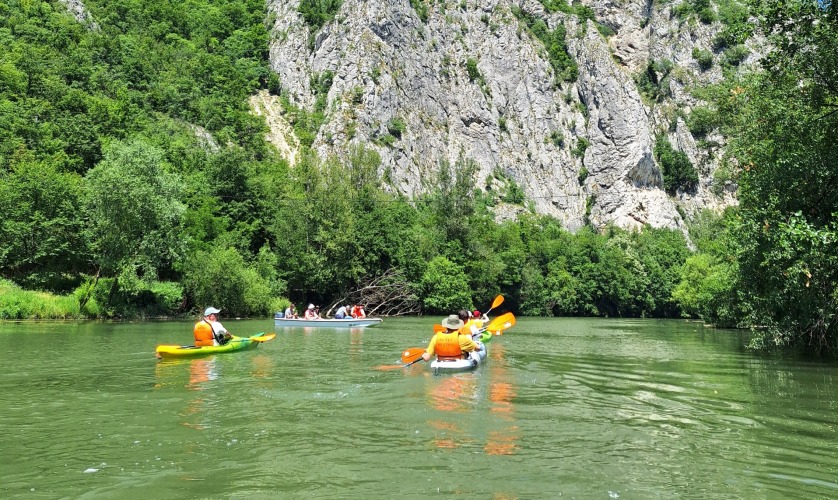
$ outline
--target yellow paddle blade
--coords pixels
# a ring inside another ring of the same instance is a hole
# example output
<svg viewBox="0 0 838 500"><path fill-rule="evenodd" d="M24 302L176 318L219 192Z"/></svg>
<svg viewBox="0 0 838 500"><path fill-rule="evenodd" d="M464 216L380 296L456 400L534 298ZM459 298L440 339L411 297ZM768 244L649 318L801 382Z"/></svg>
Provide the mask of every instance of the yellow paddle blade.
<svg viewBox="0 0 838 500"><path fill-rule="evenodd" d="M486 328L487 331L491 332L495 335L502 335L503 331L510 328L515 325L516 319L514 315L510 312L499 316L492 320Z"/></svg>
<svg viewBox="0 0 838 500"><path fill-rule="evenodd" d="M502 304L504 300L504 298L502 295L498 295L494 300L490 309L490 310L495 308Z"/></svg>
<svg viewBox="0 0 838 500"><path fill-rule="evenodd" d="M439 324L435 324L434 326L433 324L433 329L434 333L446 332L447 330L447 328Z"/></svg>
<svg viewBox="0 0 838 500"><path fill-rule="evenodd" d="M276 333L271 333L265 334L261 333L248 337L240 337L232 339L232 341L237 341L239 342L246 341L265 342L273 339L276 337Z"/></svg>

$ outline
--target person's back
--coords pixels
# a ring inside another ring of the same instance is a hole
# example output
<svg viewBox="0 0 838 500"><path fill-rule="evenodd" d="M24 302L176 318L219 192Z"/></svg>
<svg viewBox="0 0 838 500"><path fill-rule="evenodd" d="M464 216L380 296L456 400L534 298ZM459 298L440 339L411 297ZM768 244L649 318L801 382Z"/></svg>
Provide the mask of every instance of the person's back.
<svg viewBox="0 0 838 500"><path fill-rule="evenodd" d="M335 319L345 319L349 317L348 311L349 307L345 305L340 307L337 311L335 315Z"/></svg>
<svg viewBox="0 0 838 500"><path fill-rule="evenodd" d="M196 346L204 346L223 345L232 337L221 324L217 320L217 316L221 311L213 307L208 307L205 311L202 319L195 324L193 331Z"/></svg>
<svg viewBox="0 0 838 500"><path fill-rule="evenodd" d="M362 305L355 305L352 309L351 313L352 317L358 319L362 319L366 317L366 315Z"/></svg>
<svg viewBox="0 0 838 500"><path fill-rule="evenodd" d="M466 353L479 350L478 345L471 339L470 335L462 335L461 331L464 325L463 321L456 315L451 315L441 323L448 331L436 333L432 338L426 351L423 355L423 360L428 361L432 355L436 355L438 359L460 359L464 357Z"/></svg>
<svg viewBox="0 0 838 500"><path fill-rule="evenodd" d="M468 311L464 309L458 311L457 317L465 324L459 331L462 336L470 339L475 347L469 350L479 351L483 349L483 345L480 339L481 334L480 329L482 326L482 322Z"/></svg>
<svg viewBox="0 0 838 500"><path fill-rule="evenodd" d="M196 323L193 329L194 341L196 346L209 346L218 345L215 340L212 328L209 322L203 318Z"/></svg>

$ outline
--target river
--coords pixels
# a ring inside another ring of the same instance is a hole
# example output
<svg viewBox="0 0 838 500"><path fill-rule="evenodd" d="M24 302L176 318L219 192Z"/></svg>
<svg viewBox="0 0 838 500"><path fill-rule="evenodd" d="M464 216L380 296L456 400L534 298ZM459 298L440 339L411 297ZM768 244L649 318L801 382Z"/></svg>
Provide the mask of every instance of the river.
<svg viewBox="0 0 838 500"><path fill-rule="evenodd" d="M838 366L787 357L762 357L745 350L740 332L706 328L695 322L655 320L520 318L513 328L489 341L489 359L473 373L434 375L422 361L408 368L381 369L398 363L402 349L426 345L437 318L396 318L367 329L278 329L276 338L252 350L190 360L156 360L153 351L158 343L191 343L191 322L82 323L42 322L0 323L0 336L5 342L0 399L0 495L4 498L418 498L436 494L469 498L721 498L838 498ZM272 320L221 320L232 333L242 335L275 330Z"/></svg>

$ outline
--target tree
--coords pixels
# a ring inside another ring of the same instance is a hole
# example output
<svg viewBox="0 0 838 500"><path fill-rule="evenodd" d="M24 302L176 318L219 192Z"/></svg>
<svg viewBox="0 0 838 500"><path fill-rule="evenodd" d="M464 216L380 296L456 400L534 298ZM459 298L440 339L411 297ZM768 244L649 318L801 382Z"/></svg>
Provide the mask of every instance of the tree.
<svg viewBox="0 0 838 500"><path fill-rule="evenodd" d="M740 183L741 207L735 233L738 243L739 287L742 292L750 324L765 327L755 332L753 345L757 347L799 347L816 352L838 348L838 294L834 285L838 280L838 246L834 245L838 215L838 87L838 17L835 3L812 0L754 0L763 28L775 49L764 59L762 71L733 85L717 102L725 114L728 136L732 138L730 151L742 168Z"/></svg>
<svg viewBox="0 0 838 500"><path fill-rule="evenodd" d="M212 247L207 250L199 251L189 257L185 263L183 283L192 299L193 305L199 309L214 304L231 314L242 316L258 316L270 312L272 297L270 285L258 271L258 265L249 265L235 248Z"/></svg>
<svg viewBox="0 0 838 500"><path fill-rule="evenodd" d="M420 285L422 301L426 312L446 313L450 314L462 308L472 309L473 305L466 275L461 267L444 257L440 256L435 258L430 262L426 271L422 277Z"/></svg>
<svg viewBox="0 0 838 500"><path fill-rule="evenodd" d="M14 158L9 172L0 172L0 233L0 275L12 279L21 284L40 289L61 290L73 285L74 275L84 271L89 256L87 244L82 235L83 222L81 204L81 178L73 173L62 173L49 163L34 160L34 155L27 153Z"/></svg>
<svg viewBox="0 0 838 500"><path fill-rule="evenodd" d="M156 278L161 267L170 266L182 256L184 247L179 235L185 207L179 200L183 188L179 176L168 172L160 150L139 140L116 142L106 149L103 160L85 176L85 210L88 217L87 233L93 248L93 257L101 273L115 277L124 267L140 267L142 276Z"/></svg>

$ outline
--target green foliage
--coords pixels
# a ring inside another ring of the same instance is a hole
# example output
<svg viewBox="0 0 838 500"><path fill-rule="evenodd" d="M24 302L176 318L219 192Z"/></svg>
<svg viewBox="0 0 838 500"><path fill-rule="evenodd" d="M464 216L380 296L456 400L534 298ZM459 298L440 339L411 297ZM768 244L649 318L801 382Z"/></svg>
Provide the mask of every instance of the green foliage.
<svg viewBox="0 0 838 500"><path fill-rule="evenodd" d="M701 71L705 71L711 68L713 64L713 54L708 50L702 49L695 47L692 52L692 56L697 62Z"/></svg>
<svg viewBox="0 0 838 500"><path fill-rule="evenodd" d="M311 32L319 31L322 26L334 19L342 4L342 0L300 0L298 7L298 11L305 21L311 28Z"/></svg>
<svg viewBox="0 0 838 500"><path fill-rule="evenodd" d="M578 137L576 143L575 147L571 150L571 154L579 158L584 158L585 152L587 148L590 144L589 140L583 137Z"/></svg>
<svg viewBox="0 0 838 500"><path fill-rule="evenodd" d="M523 204L526 199L525 194L523 190L519 184L510 179L506 187L506 192L502 199L504 202L514 204Z"/></svg>
<svg viewBox="0 0 838 500"><path fill-rule="evenodd" d="M718 113L712 108L705 106L700 106L692 109L686 120L687 125L693 135L697 137L704 137L718 127L720 118Z"/></svg>
<svg viewBox="0 0 838 500"><path fill-rule="evenodd" d="M416 13L420 20L424 23L428 23L429 13L430 8L428 4L429 0L410 0L410 4Z"/></svg>
<svg viewBox="0 0 838 500"><path fill-rule="evenodd" d="M751 13L748 6L736 0L718 0L719 19L723 26L713 39L713 45L716 50L722 50L726 48L744 44L746 40L752 36L754 31L754 24L750 20Z"/></svg>
<svg viewBox="0 0 838 500"><path fill-rule="evenodd" d="M204 251L199 251L192 255L184 265L184 273L183 283L193 300L193 308L200 309L212 304L222 308L230 315L243 316L262 316L270 313L274 298L271 294L271 286L259 273L257 267L247 263L239 252L232 248L215 247Z"/></svg>
<svg viewBox="0 0 838 500"><path fill-rule="evenodd" d="M580 170L578 174L578 181L580 185L583 185L589 174L588 169L583 165L580 169Z"/></svg>
<svg viewBox="0 0 838 500"><path fill-rule="evenodd" d="M737 45L731 46L724 50L721 60L722 67L731 67L738 66L750 53L749 49L743 44L739 44Z"/></svg>
<svg viewBox="0 0 838 500"><path fill-rule="evenodd" d="M476 59L472 58L468 58L466 62L466 68L468 76L470 81L475 82L482 82L483 78L479 71L477 65L478 63Z"/></svg>
<svg viewBox="0 0 838 500"><path fill-rule="evenodd" d="M94 311L96 316L107 318L132 317L161 317L174 315L180 313L180 307L183 301L183 288L180 283L168 282L161 282L139 276L136 268L125 267L117 277L94 280L88 285L83 296L81 291L73 295L79 302L87 313L92 315Z"/></svg>
<svg viewBox="0 0 838 500"><path fill-rule="evenodd" d="M76 173L61 173L51 164L34 160L32 153L20 157L15 157L9 171L0 170L0 234L0 275L15 279L20 283L33 288L56 290L65 290L75 285L71 276L83 269L89 256L86 242L82 234L83 222L81 204L81 179Z"/></svg>
<svg viewBox="0 0 838 500"><path fill-rule="evenodd" d="M27 291L23 290L15 284L9 281L0 279L0 320L54 319L59 318L63 319L80 317L79 303L72 297L63 297L41 292Z"/></svg>
<svg viewBox="0 0 838 500"><path fill-rule="evenodd" d="M664 136L659 136L656 141L654 152L657 162L661 167L664 179L664 188L670 195L674 194L677 190L688 191L694 190L698 182L698 175L696 170L686 154L680 151L674 149L668 139Z"/></svg>
<svg viewBox="0 0 838 500"><path fill-rule="evenodd" d="M697 254L688 258L681 269L680 280L672 293L672 298L688 317L701 317L706 321L722 327L729 327L736 326L739 314L735 307L736 270L733 264L718 260L709 254Z"/></svg>
<svg viewBox="0 0 838 500"><path fill-rule="evenodd" d="M159 268L173 263L182 255L183 247L179 232L185 207L179 201L183 187L180 177L166 171L161 151L137 139L127 143L115 143L106 150L104 160L87 173L84 206L89 221L88 234L95 260L104 272L112 276L126 267L141 266L145 276L156 277Z"/></svg>
<svg viewBox="0 0 838 500"><path fill-rule="evenodd" d="M550 30L544 20L538 18L534 15L517 7L513 7L513 12L520 21L527 27L531 34L543 43L548 54L549 61L553 69L557 81L575 82L578 76L578 65L568 52L566 41L566 28L562 25L557 26L554 30ZM564 2L560 0L552 2L558 10Z"/></svg>
<svg viewBox="0 0 838 500"><path fill-rule="evenodd" d="M834 111L838 93L832 83L838 78L838 18L833 4L821 7L817 2L792 2L783 0L754 2L759 9L760 23L774 48L763 60L763 72L730 83L718 96L716 104L725 120L723 126L731 140L728 151L742 167L740 182L740 209L733 233L739 245L736 256L739 267L737 287L742 295L747 324L763 327L754 333L753 342L755 347L797 347L816 352L838 348L838 332L835 319L838 248L835 244L838 195L835 189L838 154L834 139L838 131L838 115Z"/></svg>
<svg viewBox="0 0 838 500"><path fill-rule="evenodd" d="M632 245L636 248L637 256L648 278L646 291L652 304L651 315L657 317L677 317L681 310L678 304L672 298L673 291L680 281L681 275L681 266L689 256L685 238L681 232L676 230L656 229L647 226L642 233L632 233Z"/></svg>
<svg viewBox="0 0 838 500"><path fill-rule="evenodd" d="M441 256L430 261L426 270L422 276L419 287L422 293L422 301L424 310L428 313L451 314L462 308L473 309L473 304L466 274L462 267Z"/></svg>
<svg viewBox="0 0 838 500"><path fill-rule="evenodd" d="M687 0L673 7L673 13L680 19L685 19L694 13L703 24L711 24L717 19L710 0Z"/></svg>
<svg viewBox="0 0 838 500"><path fill-rule="evenodd" d="M403 119L397 118L392 119L387 127L390 134L397 139L401 139L403 134L406 129L406 124Z"/></svg>
<svg viewBox="0 0 838 500"><path fill-rule="evenodd" d="M635 76L635 80L638 86L638 89L642 96L653 102L657 102L671 95L669 80L669 76L674 64L668 60L655 61L650 60L645 70Z"/></svg>
<svg viewBox="0 0 838 500"><path fill-rule="evenodd" d="M326 108L328 103L327 98L334 79L334 74L330 69L323 72L312 76L310 84L315 97L314 111L322 113Z"/></svg>

